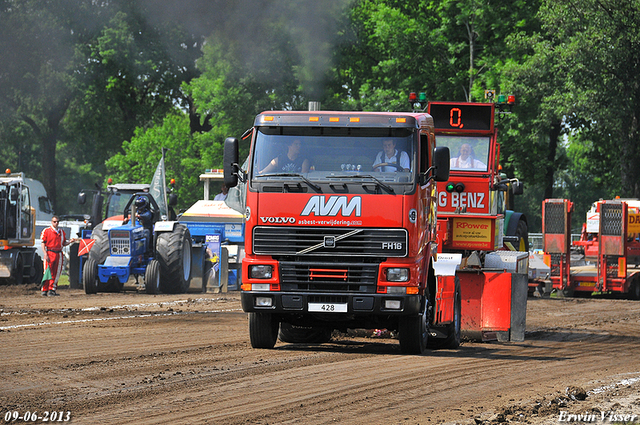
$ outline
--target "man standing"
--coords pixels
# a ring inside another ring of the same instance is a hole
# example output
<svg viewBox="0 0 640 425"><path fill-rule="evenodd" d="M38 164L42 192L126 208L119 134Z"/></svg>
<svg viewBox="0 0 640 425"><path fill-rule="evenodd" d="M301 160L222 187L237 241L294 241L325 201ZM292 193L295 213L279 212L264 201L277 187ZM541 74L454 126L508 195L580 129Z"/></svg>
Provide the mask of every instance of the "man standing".
<svg viewBox="0 0 640 425"><path fill-rule="evenodd" d="M75 241L75 239L67 240L64 230L58 229L59 223L59 217L53 216L50 227L44 229L41 234L42 248L44 254L45 260L48 265L51 275L51 279L43 280L42 291L42 296L59 296L56 291L57 287L57 283L62 270L63 262L63 257L62 248Z"/></svg>

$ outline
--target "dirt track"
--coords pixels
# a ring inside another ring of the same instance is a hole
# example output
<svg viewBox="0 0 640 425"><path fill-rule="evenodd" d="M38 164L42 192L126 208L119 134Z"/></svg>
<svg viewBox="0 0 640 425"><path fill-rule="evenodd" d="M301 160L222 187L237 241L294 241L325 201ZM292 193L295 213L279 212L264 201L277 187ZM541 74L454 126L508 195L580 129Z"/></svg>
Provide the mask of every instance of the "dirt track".
<svg viewBox="0 0 640 425"><path fill-rule="evenodd" d="M0 422L8 411L70 412L72 424L146 424L157 423L264 424L287 423L324 424L434 424L442 422L468 424L487 422L559 423L559 415L616 410L620 413L640 415L640 302L596 299L529 299L525 343L464 343L459 349L433 351L423 356L401 356L397 339L339 336L328 344L307 346L277 343L275 350L255 350L250 348L246 314L241 311L238 294L147 295L134 293L86 295L80 290L61 290L61 297L41 298L34 287L1 287L0 292ZM586 401L575 401L566 396L567 388L578 397L587 390Z"/></svg>

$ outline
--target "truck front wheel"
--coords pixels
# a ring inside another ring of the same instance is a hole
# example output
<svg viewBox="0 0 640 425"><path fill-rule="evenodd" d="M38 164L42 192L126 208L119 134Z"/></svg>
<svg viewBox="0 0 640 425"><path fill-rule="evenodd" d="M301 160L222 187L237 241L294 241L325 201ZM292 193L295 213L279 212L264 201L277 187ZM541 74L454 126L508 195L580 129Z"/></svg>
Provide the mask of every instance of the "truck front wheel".
<svg viewBox="0 0 640 425"><path fill-rule="evenodd" d="M23 283L24 271L23 257L19 252L15 261L15 267L11 269L10 276L8 279L8 283L12 285L20 285Z"/></svg>
<svg viewBox="0 0 640 425"><path fill-rule="evenodd" d="M275 319L273 315L268 313L254 312L249 312L249 329L251 345L254 348L261 348L270 349L274 347L278 336L279 321Z"/></svg>
<svg viewBox="0 0 640 425"><path fill-rule="evenodd" d="M399 321L399 339L401 351L406 354L422 354L426 351L428 340L429 331L428 310L428 300L424 299L421 313L416 316L411 316L401 317Z"/></svg>

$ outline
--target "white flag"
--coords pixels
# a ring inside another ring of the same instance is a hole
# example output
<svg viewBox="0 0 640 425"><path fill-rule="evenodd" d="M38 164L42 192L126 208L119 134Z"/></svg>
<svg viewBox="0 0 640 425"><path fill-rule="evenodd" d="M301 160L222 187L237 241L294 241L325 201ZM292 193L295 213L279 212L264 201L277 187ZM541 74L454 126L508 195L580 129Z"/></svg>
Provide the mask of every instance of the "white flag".
<svg viewBox="0 0 640 425"><path fill-rule="evenodd" d="M168 217L168 209L166 195L166 184L164 164L164 155L160 161L154 174L150 187L150 193L156 201L159 207L161 217L163 216Z"/></svg>

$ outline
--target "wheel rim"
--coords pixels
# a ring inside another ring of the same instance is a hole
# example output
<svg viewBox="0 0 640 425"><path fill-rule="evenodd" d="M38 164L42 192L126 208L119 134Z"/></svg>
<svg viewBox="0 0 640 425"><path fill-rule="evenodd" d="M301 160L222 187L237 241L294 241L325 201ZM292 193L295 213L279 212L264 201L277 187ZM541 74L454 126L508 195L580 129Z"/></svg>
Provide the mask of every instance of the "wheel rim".
<svg viewBox="0 0 640 425"><path fill-rule="evenodd" d="M188 242L188 239L185 239L183 251L183 277L186 282L189 278L190 274L191 258L191 248Z"/></svg>

